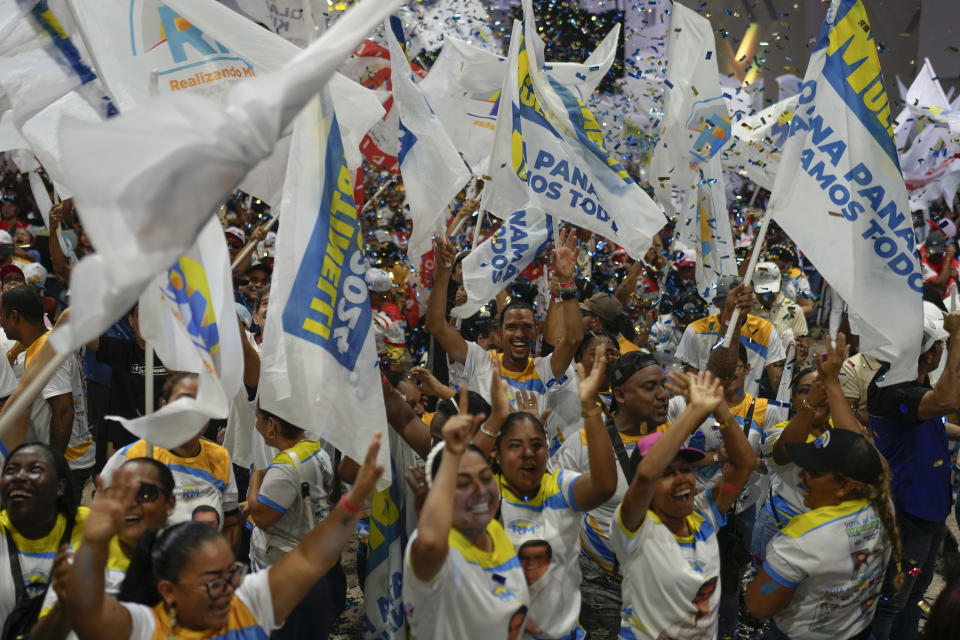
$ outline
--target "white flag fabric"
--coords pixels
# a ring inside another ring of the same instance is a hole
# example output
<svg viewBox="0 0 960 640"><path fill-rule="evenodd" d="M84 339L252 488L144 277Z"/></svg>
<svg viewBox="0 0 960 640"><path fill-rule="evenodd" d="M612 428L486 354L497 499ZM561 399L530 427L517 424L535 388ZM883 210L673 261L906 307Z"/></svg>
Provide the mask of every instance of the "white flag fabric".
<svg viewBox="0 0 960 640"><path fill-rule="evenodd" d="M913 105L928 105L943 109L949 108L949 103L937 78L929 59L925 58L924 62L907 91L903 93L905 106L897 116L894 125L894 136L897 148L901 153L905 153L910 146L909 141L920 130L922 122L909 107Z"/></svg>
<svg viewBox="0 0 960 640"><path fill-rule="evenodd" d="M202 431L209 420L227 418L230 401L240 390L244 368L235 306L229 256L223 232L218 219L214 217L207 222L193 247L169 268L154 279L140 297L139 315L141 334L153 347L159 358L169 370L199 373L197 398L179 398L153 413L134 419L112 417L132 433L166 449L180 446Z"/></svg>
<svg viewBox="0 0 960 640"><path fill-rule="evenodd" d="M470 172L419 87L414 84L412 72L405 54L390 24L384 24L384 30L389 46L391 65L391 80L394 104L398 116L399 144L398 159L408 206L413 225L408 244L408 257L419 271L422 256L431 250L431 240L434 234L444 234L449 204L470 178Z"/></svg>
<svg viewBox="0 0 960 640"><path fill-rule="evenodd" d="M267 27L272 32L299 47L306 47L316 34L316 27L325 24L327 10L332 5L325 0L237 0L238 7L253 19Z"/></svg>
<svg viewBox="0 0 960 640"><path fill-rule="evenodd" d="M798 98L795 94L754 114L744 115L732 123L732 141L722 149L721 154L724 168L746 176L750 180L768 190L772 190L780 164L782 151L790 129L789 124L795 110Z"/></svg>
<svg viewBox="0 0 960 640"><path fill-rule="evenodd" d="M507 286L532 262L549 241L552 224L550 219L541 208L532 207L513 212L495 232L481 243L464 258L462 268L464 288L468 301L452 310L452 315L461 318L469 318Z"/></svg>
<svg viewBox="0 0 960 640"><path fill-rule="evenodd" d="M354 168L347 164L337 119L328 90L324 89L295 122L282 205L285 214L278 232L275 270L272 278L270 308L264 332L259 392L261 406L294 424L317 432L346 455L356 460L362 459L374 431L384 429L386 422L368 291L364 276L366 270L361 230L353 195ZM380 464L389 465L389 446L380 448Z"/></svg>
<svg viewBox="0 0 960 640"><path fill-rule="evenodd" d="M490 170L493 181L487 187L487 209L503 219L519 209L535 206L562 220L589 230L626 249L629 255L639 259L650 246L652 236L663 226L664 220L659 208L636 184L621 165L604 147L602 130L591 112L571 91L545 73L535 53L537 46L528 47L527 42L538 42L530 2L525 0L525 33L521 36L515 23L498 117Z"/></svg>
<svg viewBox="0 0 960 640"><path fill-rule="evenodd" d="M177 92L96 126L65 122L60 135L68 157L64 164L69 185L74 189L81 217L97 253L82 260L72 272L71 290L74 303L70 320L51 336L52 345L62 353L99 335L136 300L148 281L183 253L210 216L250 168L270 153L285 127L335 72L337 66L365 35L395 9L398 0L362 0L319 38L279 71L235 84L222 104L193 93ZM97 163L88 162L91 147L100 151Z"/></svg>
<svg viewBox="0 0 960 640"><path fill-rule="evenodd" d="M915 252L913 226L892 132L889 103L883 83L877 51L862 0L841 0L831 4L805 76L768 210L859 318L861 351L893 364L883 384L915 379L922 336L922 277Z"/></svg>
<svg viewBox="0 0 960 640"><path fill-rule="evenodd" d="M732 236L727 209L720 152L730 138L730 120L725 99L719 83L714 37L709 20L675 2L672 12L662 132L654 150L650 165L650 181L663 206L679 216L675 234L683 245L694 249L697 257L696 278L700 296L711 301L720 276L736 273Z"/></svg>
<svg viewBox="0 0 960 640"><path fill-rule="evenodd" d="M505 58L451 36L447 36L440 54L427 76L418 86L423 90L454 143L476 175L487 175L500 99L507 62ZM547 63L544 69L554 78L585 102L608 71L615 57L620 25L612 29L584 63Z"/></svg>

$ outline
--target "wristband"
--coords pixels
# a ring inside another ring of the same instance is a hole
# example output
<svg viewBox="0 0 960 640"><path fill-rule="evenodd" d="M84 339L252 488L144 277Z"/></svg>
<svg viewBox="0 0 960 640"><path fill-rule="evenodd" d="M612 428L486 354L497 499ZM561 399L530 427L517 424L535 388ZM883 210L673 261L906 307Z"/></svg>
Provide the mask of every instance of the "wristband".
<svg viewBox="0 0 960 640"><path fill-rule="evenodd" d="M559 289L575 288L576 284L574 280L569 280L571 281L563 282L559 282L558 285Z"/></svg>
<svg viewBox="0 0 960 640"><path fill-rule="evenodd" d="M353 505L348 499L346 495L343 495L338 503L341 506L347 511L352 514L359 514L363 512L363 508Z"/></svg>
<svg viewBox="0 0 960 640"><path fill-rule="evenodd" d="M598 416L602 413L602 409L597 405L595 405L591 408L582 409L582 417L586 419Z"/></svg>
<svg viewBox="0 0 960 640"><path fill-rule="evenodd" d="M498 434L491 433L490 431L487 431L484 425L481 425L480 429L479 430L482 434L490 438L495 440L498 438Z"/></svg>
<svg viewBox="0 0 960 640"><path fill-rule="evenodd" d="M575 300L579 297L576 288L566 288L560 290L560 297L562 301Z"/></svg>
<svg viewBox="0 0 960 640"><path fill-rule="evenodd" d="M712 459L714 463L718 463L720 462L719 455L716 451L712 455Z"/></svg>

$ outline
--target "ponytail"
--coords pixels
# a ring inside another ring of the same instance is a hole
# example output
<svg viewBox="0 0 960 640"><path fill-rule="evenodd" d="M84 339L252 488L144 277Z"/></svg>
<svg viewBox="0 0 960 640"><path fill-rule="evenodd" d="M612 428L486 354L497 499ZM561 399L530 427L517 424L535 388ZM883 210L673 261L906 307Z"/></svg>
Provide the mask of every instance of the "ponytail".
<svg viewBox="0 0 960 640"><path fill-rule="evenodd" d="M892 550L892 557L895 562L897 573L893 583L898 590L903 586L904 576L902 568L902 550L901 541L892 506L889 481L889 476L886 463L884 462L884 472L877 477L873 483L854 481L856 494L869 498L883 526Z"/></svg>

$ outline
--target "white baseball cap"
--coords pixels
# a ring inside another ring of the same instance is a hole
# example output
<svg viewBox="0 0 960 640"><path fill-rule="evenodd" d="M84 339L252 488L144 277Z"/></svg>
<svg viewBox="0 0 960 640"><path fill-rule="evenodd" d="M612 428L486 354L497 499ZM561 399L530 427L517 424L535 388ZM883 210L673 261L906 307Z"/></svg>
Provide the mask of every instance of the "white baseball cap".
<svg viewBox="0 0 960 640"><path fill-rule="evenodd" d="M778 266L772 262L761 262L756 265L752 280L754 292L760 294L780 291L781 285L781 275Z"/></svg>

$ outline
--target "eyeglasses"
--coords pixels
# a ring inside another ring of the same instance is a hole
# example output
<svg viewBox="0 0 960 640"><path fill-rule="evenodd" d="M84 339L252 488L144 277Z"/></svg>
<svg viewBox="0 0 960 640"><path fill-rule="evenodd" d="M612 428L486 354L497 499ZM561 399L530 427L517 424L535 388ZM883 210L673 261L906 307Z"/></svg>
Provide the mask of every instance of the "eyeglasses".
<svg viewBox="0 0 960 640"><path fill-rule="evenodd" d="M220 576L212 579L200 584L185 584L177 583L183 586L197 587L202 586L206 588L208 595L211 600L217 599L226 593L228 585L234 589L239 587L248 570L248 566L244 563L240 562L235 562L231 567L225 570L227 577Z"/></svg>
<svg viewBox="0 0 960 640"><path fill-rule="evenodd" d="M161 491L160 487L154 484L145 482L141 482L135 496L135 500L137 504L142 504L155 502L160 497Z"/></svg>

